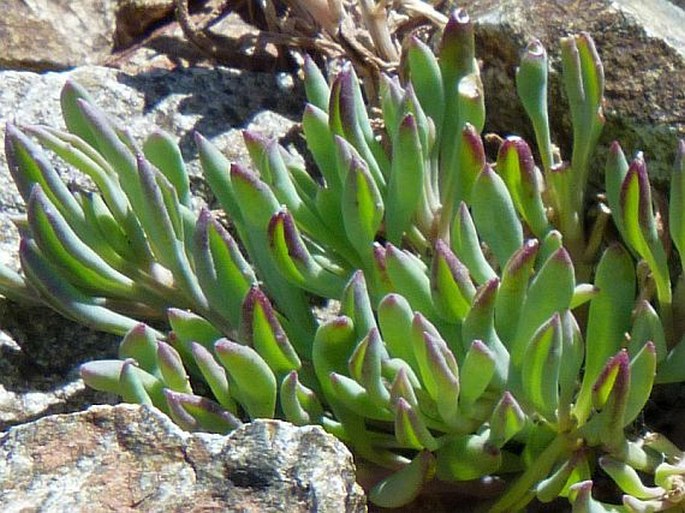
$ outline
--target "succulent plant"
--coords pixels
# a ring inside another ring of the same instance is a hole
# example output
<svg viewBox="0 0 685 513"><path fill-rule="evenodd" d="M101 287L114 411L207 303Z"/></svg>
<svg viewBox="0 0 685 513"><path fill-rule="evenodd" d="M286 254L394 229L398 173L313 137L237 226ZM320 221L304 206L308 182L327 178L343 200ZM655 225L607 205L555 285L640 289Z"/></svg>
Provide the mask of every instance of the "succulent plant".
<svg viewBox="0 0 685 513"><path fill-rule="evenodd" d="M519 511L535 498L544 502L566 496L576 511L676 511L685 486L682 452L662 436L629 429L648 401L654 384L685 380L683 275L671 272L685 248L685 141L678 145L668 212L654 208L645 163L640 154L629 164L617 143L611 146L605 170L606 194L586 198L590 161L603 124L603 69L593 42L586 33L561 41L563 79L574 127L572 158L566 162L552 143L547 115L547 56L538 40L528 45L517 73L517 90L535 130L539 169L528 144L515 135L501 139L494 163L487 160L481 138L485 117L482 85L474 53L473 28L464 10L450 15L437 56L418 37L408 39L403 58L407 81L387 75L381 86L382 128L374 131L354 69L345 66L330 84L309 58L304 65L307 104L301 125L318 174L311 172L276 142L246 131L245 139L255 170L229 163L206 138L195 136L205 176L230 223L221 223L207 208L194 215L186 170L178 147L169 135L156 131L139 147L126 131L100 111L76 83L67 83L60 96L67 132L39 126L6 127L6 151L11 172L28 206L20 250L23 276L2 268L0 288L9 298L44 302L63 314L95 328L124 335L117 360L87 362L80 371L88 386L118 394L126 401L155 405L186 429L226 433L248 419L279 416L299 425L319 424L345 442L360 459L393 472L370 489L370 500L386 508L409 503L428 481L506 480L509 488L489 507L492 512ZM93 179L99 193L70 193L40 147L46 148ZM622 505L605 504L592 496L593 478L611 478ZM337 314L317 317L313 313L322 300L336 300ZM167 318L168 335L140 322Z"/></svg>

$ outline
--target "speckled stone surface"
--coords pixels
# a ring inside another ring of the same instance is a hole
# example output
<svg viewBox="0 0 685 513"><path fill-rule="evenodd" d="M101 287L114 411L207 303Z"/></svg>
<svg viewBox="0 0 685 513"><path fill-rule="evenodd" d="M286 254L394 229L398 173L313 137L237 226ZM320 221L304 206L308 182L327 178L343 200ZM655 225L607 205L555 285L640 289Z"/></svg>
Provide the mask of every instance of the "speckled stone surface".
<svg viewBox="0 0 685 513"><path fill-rule="evenodd" d="M261 513L361 513L366 511L365 497L355 479L355 470L351 455L344 445L318 426L296 427L280 421L261 420L245 425L226 436L184 432L157 410L136 405L97 406L76 414L52 416L11 429L0 436L0 509L4 511L113 511L176 512L234 511Z"/></svg>

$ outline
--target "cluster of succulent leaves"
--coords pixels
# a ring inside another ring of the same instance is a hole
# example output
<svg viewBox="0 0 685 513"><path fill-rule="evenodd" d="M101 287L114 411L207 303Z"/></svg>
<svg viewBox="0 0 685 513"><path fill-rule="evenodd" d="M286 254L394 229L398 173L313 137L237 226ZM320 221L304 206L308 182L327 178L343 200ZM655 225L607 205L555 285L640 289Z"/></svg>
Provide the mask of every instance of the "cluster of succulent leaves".
<svg viewBox="0 0 685 513"><path fill-rule="evenodd" d="M407 80L387 76L381 85L382 130L373 130L353 68L345 67L330 84L310 59L305 62L306 107L301 127L319 177L275 142L249 132L244 136L255 170L229 163L207 139L195 137L205 177L229 221L229 227L206 210L193 214L187 171L176 142L163 132L153 133L141 146L96 107L79 85L67 82L60 97L67 132L39 126L7 127L5 146L10 169L27 206L27 217L20 222L22 275L1 269L0 290L12 299L44 302L66 316L102 330L124 335L119 359L86 363L81 373L88 386L117 393L127 401L155 405L185 429L227 433L247 419L278 416L299 425L319 424L348 444L359 458L394 471L370 491L371 500L388 508L411 501L429 480L468 481L496 476L511 483L489 511L516 512L535 497L543 502L566 496L576 511L666 511L677 506L685 490L684 454L661 435L627 435L648 400L654 384L685 380L685 347L679 322L685 302L682 274L673 285L668 267L685 251L685 142L680 143L672 179L669 211L654 212L645 162L639 155L629 164L617 143L611 147L605 168L606 194L586 198L589 163L602 127L603 70L593 42L586 34L561 40L563 79L574 129L572 157L564 162L551 142L547 113L547 55L537 40L527 47L516 75L517 90L534 128L541 165L537 168L529 145L514 135L501 140L495 162L487 162L481 137L485 116L482 86L474 53L473 28L464 11L455 11L444 30L438 57L416 37L408 42L402 59ZM57 175L43 147L92 178L99 193L72 193ZM604 504L591 495L594 477L610 478L622 493L622 505ZM338 315L317 320L312 305L323 298L340 300ZM165 318L172 329L167 335L139 321ZM585 215L591 201L596 215Z"/></svg>

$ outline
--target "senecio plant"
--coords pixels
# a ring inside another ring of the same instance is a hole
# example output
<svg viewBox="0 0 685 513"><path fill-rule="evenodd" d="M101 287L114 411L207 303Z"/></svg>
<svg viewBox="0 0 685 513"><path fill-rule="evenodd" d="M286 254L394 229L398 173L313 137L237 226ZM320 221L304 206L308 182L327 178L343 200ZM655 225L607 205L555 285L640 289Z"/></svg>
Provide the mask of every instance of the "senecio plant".
<svg viewBox="0 0 685 513"><path fill-rule="evenodd" d="M495 162L487 161L481 136L486 116L471 21L461 9L450 16L436 55L416 37L406 43L402 66L406 80L385 76L381 86L382 128L374 131L353 68L345 66L330 85L311 59L305 62L306 107L301 127L317 171L310 172L280 145L251 132L244 135L255 169L229 163L206 138L195 136L204 175L229 221L222 223L208 209L193 213L187 172L178 147L170 136L156 131L141 146L96 107L82 88L69 81L60 95L67 132L39 126L6 127L6 149L10 170L27 204L27 217L20 222L22 275L2 269L2 290L8 298L43 302L79 322L123 336L117 360L87 362L80 371L89 387L117 393L126 401L155 405L185 429L227 433L249 419L279 417L298 425L318 424L345 442L360 460L386 472L368 494L379 506L394 507L410 502L428 481L507 483L507 489L488 506L491 512L519 512L534 498L544 502L566 496L575 512L680 511L685 485L684 454L664 437L632 426L657 383L685 381L685 346L682 342L685 289L677 255L685 255L685 141L678 146L668 209L655 210L643 156L628 162L618 144L611 145L605 167L606 193L594 198L586 195L590 160L602 127L603 69L591 38L585 34L561 39L561 64L573 127L572 155L565 161L551 141L547 113L547 53L537 40L527 46L516 76L517 91L534 128L539 164L520 137L500 139ZM100 191L71 193L51 165L41 146L89 176ZM316 304L339 299L337 316L316 318ZM608 496L592 497L593 480L615 483L616 493ZM146 320L159 328L167 318L168 335L139 321Z"/></svg>

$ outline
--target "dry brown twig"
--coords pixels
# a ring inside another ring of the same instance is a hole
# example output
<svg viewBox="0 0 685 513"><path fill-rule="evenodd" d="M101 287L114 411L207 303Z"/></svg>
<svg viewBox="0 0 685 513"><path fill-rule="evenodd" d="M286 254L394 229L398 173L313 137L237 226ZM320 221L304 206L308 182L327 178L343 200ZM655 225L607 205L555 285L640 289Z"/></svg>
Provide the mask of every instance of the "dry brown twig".
<svg viewBox="0 0 685 513"><path fill-rule="evenodd" d="M266 26L256 27L259 31L253 42L255 47L271 43L287 51L295 49L318 53L327 59L343 59L351 61L364 83L369 98L376 98L377 86L380 73L396 69L399 63L402 38L409 24L414 32L418 27L442 28L447 20L446 16L422 0L317 0L248 0L249 9L263 17ZM177 17L187 40L213 59L225 62L235 56L236 48L226 48L226 38L219 39L210 31L211 19L201 26L195 24L188 10L188 0L176 0Z"/></svg>

